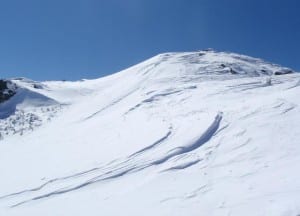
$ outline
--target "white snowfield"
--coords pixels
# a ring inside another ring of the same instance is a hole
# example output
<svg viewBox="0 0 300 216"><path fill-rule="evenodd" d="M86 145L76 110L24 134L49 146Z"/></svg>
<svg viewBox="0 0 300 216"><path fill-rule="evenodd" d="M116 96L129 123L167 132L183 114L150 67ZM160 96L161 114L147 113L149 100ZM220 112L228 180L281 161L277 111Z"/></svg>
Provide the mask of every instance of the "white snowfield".
<svg viewBox="0 0 300 216"><path fill-rule="evenodd" d="M74 82L36 82L24 79L11 79L18 87L16 95L0 105L0 134L0 216L148 216L300 216L300 73L294 73L289 69L253 58L231 53L209 51L161 54L128 69L104 78Z"/></svg>

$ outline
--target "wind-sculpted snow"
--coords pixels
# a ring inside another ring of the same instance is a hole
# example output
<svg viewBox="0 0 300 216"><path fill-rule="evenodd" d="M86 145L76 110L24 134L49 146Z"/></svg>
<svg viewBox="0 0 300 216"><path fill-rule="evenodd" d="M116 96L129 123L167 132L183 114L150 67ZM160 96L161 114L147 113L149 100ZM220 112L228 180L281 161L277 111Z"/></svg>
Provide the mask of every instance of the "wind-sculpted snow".
<svg viewBox="0 0 300 216"><path fill-rule="evenodd" d="M65 185L59 184L57 189L56 186L51 186L51 192L36 196L34 194L31 199L19 202L11 206L16 207L29 202L71 192L93 184L98 183L102 181L106 181L116 179L128 174L140 171L150 167L159 165L169 160L174 157L193 151L200 147L211 139L214 134L218 129L222 118L222 114L220 112L215 118L215 119L212 123L206 130L197 140L186 146L179 147L175 149L171 150L164 156L162 158L156 159L150 162L144 161L139 162L137 158L143 158L143 154L148 151L155 147L166 140L171 134L171 130L163 137L151 145L129 156L128 159L122 160L115 166L111 169L107 169L104 173L102 168L97 167L90 170L81 172L70 176L58 178L53 179L41 185L31 189L27 189L22 191L2 196L0 196L0 200L3 199L28 193L40 192L44 188L57 183L74 178L79 179L80 177L84 177L82 182L78 183L74 186L70 186L68 180ZM173 167L169 168L169 170L176 169L183 169L199 162L201 160L198 160L191 163ZM91 174L87 180L85 174ZM131 163L133 161L136 163Z"/></svg>
<svg viewBox="0 0 300 216"><path fill-rule="evenodd" d="M144 152L152 149L158 146L159 145L169 137L172 133L170 130L166 135L158 140L152 144L138 151L131 155L129 156L131 157L135 156Z"/></svg>
<svg viewBox="0 0 300 216"><path fill-rule="evenodd" d="M36 187L13 193L1 196L0 195L0 200L3 199L10 197L24 194L42 190L43 189L51 184L67 180L74 178L83 177L88 174L92 174L97 176L98 177L95 173L103 172L103 168L108 168L108 171L107 171L102 175L105 176L119 170L119 169L123 167L125 162L130 162L130 159L135 158L139 155L154 148L163 142L171 135L171 131L167 131L169 132L163 137L158 140L152 144L143 149L138 151L131 155L126 159L122 160L116 160L102 167L96 167L89 170L70 175L71 176L60 177L52 179ZM116 174L121 176L122 174L123 173L129 172L131 170L127 170L124 172L120 172L122 173ZM86 183L82 184L86 186Z"/></svg>
<svg viewBox="0 0 300 216"><path fill-rule="evenodd" d="M165 171L179 170L184 169L185 169L196 164L202 160L200 159L196 159L198 160L192 161L185 163L169 168L166 170Z"/></svg>
<svg viewBox="0 0 300 216"><path fill-rule="evenodd" d="M201 136L194 142L186 146L184 146L178 147L170 151L167 155L162 157L162 158L152 162L152 165L158 165L174 157L194 150L198 148L204 144L211 139L211 138L218 129L221 121L222 119L222 115L220 112L215 118L215 119L213 122Z"/></svg>
<svg viewBox="0 0 300 216"><path fill-rule="evenodd" d="M8 80L13 84L15 93L0 104L0 172L0 215L10 216L99 215L115 216L120 215L212 215L251 216L256 215L291 216L300 214L300 182L298 173L300 161L299 131L300 113L299 83L300 75L287 68L258 59L242 55L209 50L205 51L161 54L116 74L95 80L37 82L23 78Z"/></svg>

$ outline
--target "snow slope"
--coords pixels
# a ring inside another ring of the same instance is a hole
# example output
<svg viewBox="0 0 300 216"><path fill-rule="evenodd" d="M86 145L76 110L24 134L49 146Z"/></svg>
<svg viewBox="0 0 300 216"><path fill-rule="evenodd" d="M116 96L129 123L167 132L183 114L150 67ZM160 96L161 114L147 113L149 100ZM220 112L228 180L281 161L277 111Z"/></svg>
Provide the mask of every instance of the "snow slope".
<svg viewBox="0 0 300 216"><path fill-rule="evenodd" d="M25 79L13 79L19 90L15 96L0 105L0 112L11 111L0 119L0 131L2 135L0 142L0 215L11 216L42 216L145 215L226 215L237 216L252 215L296 216L300 214L300 132L299 128L300 116L300 75L287 68L243 55L208 50L195 52L161 54L128 69L104 78L74 82L47 82L39 83ZM30 115L37 116L37 120L25 118ZM22 130L21 133L5 132Z"/></svg>

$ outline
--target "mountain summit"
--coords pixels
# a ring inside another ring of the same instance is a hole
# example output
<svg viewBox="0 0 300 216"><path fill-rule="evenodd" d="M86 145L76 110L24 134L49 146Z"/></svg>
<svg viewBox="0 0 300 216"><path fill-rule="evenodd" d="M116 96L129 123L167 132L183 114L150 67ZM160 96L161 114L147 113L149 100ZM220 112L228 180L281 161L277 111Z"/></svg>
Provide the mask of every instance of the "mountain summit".
<svg viewBox="0 0 300 216"><path fill-rule="evenodd" d="M300 214L299 194L300 182L298 171L300 167L299 123L300 119L300 75L291 69L244 55L214 51L210 49L194 52L161 54L118 73L95 80L38 82L23 78L0 80L0 215L12 216L95 215L222 215L241 216L266 215L279 216Z"/></svg>

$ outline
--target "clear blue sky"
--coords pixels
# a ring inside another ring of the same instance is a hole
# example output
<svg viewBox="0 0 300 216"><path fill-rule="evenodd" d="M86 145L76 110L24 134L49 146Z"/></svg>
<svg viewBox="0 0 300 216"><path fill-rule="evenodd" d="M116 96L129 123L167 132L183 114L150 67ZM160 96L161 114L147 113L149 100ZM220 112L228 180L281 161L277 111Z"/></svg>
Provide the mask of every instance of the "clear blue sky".
<svg viewBox="0 0 300 216"><path fill-rule="evenodd" d="M258 57L293 68L300 71L300 0L295 0L0 0L0 77L10 77L23 76L38 80L58 80L62 79L73 80L84 78L95 78L119 71L159 53L171 51L191 51L209 47L222 51L232 51Z"/></svg>

